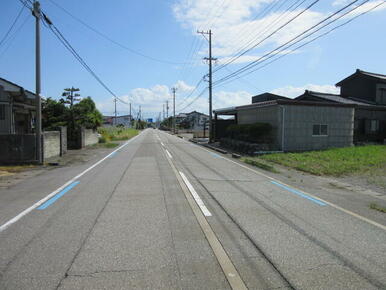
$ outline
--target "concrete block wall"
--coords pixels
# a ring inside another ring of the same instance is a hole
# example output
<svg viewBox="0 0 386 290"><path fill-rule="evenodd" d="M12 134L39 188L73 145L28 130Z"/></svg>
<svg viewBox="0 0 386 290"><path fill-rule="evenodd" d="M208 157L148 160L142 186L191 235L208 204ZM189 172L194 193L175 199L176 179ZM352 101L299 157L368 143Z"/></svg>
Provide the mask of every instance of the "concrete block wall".
<svg viewBox="0 0 386 290"><path fill-rule="evenodd" d="M61 156L67 152L67 127L65 126L61 126L60 128L59 126L60 138L60 154Z"/></svg>
<svg viewBox="0 0 386 290"><path fill-rule="evenodd" d="M353 145L354 108L347 107L317 106L304 106L282 105L282 109L284 108L284 141L282 150L289 151L317 150L335 147L345 147ZM313 124L321 124L329 126L327 136L313 136ZM280 114L280 120L282 121L283 114Z"/></svg>
<svg viewBox="0 0 386 290"><path fill-rule="evenodd" d="M84 134L82 134L82 137L84 137L84 146L88 146L90 145L97 144L99 140L97 131L92 129L83 129Z"/></svg>
<svg viewBox="0 0 386 290"><path fill-rule="evenodd" d="M47 131L43 132L43 160L45 160L52 157L56 157L61 155L61 149L60 132L58 131Z"/></svg>

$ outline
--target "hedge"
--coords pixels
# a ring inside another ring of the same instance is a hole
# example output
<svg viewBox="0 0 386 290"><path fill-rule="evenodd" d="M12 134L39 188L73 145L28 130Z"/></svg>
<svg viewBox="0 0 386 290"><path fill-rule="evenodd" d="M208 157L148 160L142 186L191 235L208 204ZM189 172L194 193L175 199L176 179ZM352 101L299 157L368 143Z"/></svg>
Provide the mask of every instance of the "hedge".
<svg viewBox="0 0 386 290"><path fill-rule="evenodd" d="M270 133L272 129L271 125L267 123L255 123L253 124L234 124L229 126L226 130L227 137L243 141L255 143L259 143L263 141Z"/></svg>

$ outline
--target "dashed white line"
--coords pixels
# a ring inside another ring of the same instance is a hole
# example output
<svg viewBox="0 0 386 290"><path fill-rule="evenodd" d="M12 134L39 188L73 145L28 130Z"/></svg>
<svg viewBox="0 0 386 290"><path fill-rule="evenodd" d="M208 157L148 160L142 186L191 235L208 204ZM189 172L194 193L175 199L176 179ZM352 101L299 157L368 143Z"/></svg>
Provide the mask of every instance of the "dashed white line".
<svg viewBox="0 0 386 290"><path fill-rule="evenodd" d="M200 208L204 216L212 216L212 215L205 205L204 203L191 184L183 172L179 171L179 173L189 190L197 204Z"/></svg>
<svg viewBox="0 0 386 290"><path fill-rule="evenodd" d="M164 143L162 141L160 142L163 147L165 147Z"/></svg>
<svg viewBox="0 0 386 290"><path fill-rule="evenodd" d="M169 158L172 159L173 158L169 151L166 149L165 150Z"/></svg>

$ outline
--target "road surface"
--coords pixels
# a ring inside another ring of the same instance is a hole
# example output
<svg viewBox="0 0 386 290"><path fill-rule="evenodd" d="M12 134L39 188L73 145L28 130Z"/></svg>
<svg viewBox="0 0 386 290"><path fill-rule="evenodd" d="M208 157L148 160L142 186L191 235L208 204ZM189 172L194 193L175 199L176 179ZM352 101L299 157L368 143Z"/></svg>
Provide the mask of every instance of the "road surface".
<svg viewBox="0 0 386 290"><path fill-rule="evenodd" d="M164 132L148 129L102 159L76 166L59 168L20 183L9 189L0 189L0 289L247 289L386 289L386 227L382 224L276 180L256 170Z"/></svg>

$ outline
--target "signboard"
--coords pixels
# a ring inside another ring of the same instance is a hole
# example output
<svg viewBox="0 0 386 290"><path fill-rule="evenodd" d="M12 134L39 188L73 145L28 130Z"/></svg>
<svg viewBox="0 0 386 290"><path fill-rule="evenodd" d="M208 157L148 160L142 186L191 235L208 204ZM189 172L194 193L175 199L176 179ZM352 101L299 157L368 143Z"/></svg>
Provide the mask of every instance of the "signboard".
<svg viewBox="0 0 386 290"><path fill-rule="evenodd" d="M153 123L153 119L152 118L148 118L146 121L149 123Z"/></svg>

